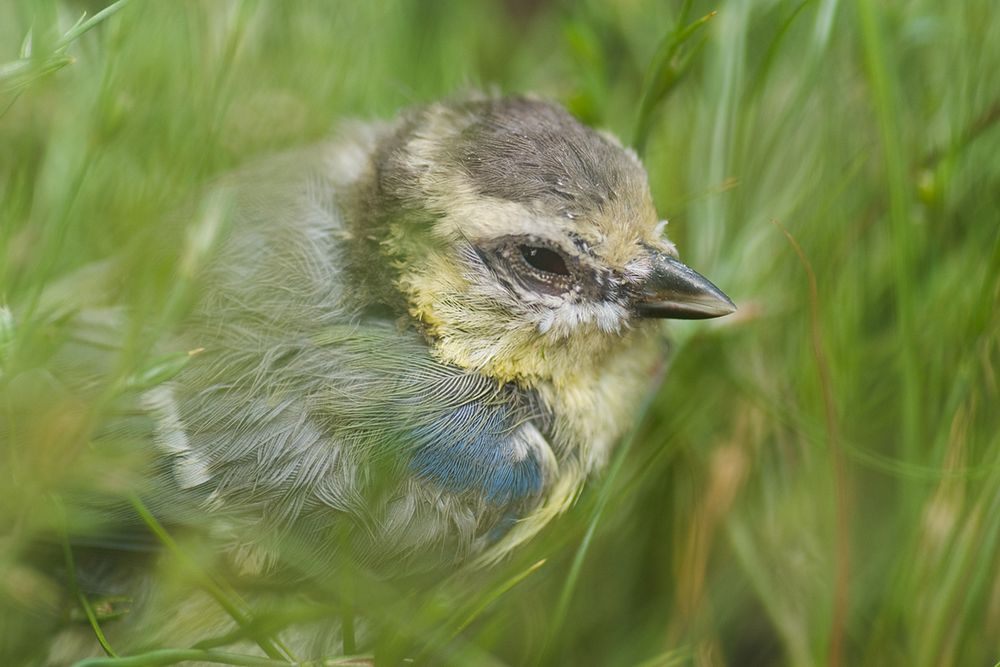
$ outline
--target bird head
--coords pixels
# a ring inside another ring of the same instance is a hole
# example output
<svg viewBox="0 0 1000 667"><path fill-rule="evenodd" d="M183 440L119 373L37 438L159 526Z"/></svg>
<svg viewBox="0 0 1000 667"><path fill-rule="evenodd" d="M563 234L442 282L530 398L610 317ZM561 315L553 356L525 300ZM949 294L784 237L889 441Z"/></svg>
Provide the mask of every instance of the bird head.
<svg viewBox="0 0 1000 667"><path fill-rule="evenodd" d="M636 155L608 135L583 126L559 106L527 97L474 99L422 108L408 115L377 157L377 184L387 224L383 246L398 270L398 284L412 315L426 330L439 359L508 382L561 381L592 365L656 318L711 318L731 313L736 307L716 286L678 260L674 246L666 240L649 191L646 174Z"/></svg>

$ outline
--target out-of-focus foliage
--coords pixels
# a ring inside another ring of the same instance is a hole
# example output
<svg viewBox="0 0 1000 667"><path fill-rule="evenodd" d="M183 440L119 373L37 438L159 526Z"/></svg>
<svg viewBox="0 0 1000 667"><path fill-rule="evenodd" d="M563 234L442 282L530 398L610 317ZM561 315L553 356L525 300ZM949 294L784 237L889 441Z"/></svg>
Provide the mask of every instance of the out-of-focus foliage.
<svg viewBox="0 0 1000 667"><path fill-rule="evenodd" d="M172 362L150 354L157 337L177 323L193 290L191 264L211 260L187 237L162 233L157 224L208 179L250 159L324 137L339 117L389 117L401 108L477 88L535 92L562 101L583 120L642 142L656 202L683 257L729 292L740 313L717 323L675 323L676 359L630 445L569 513L500 567L441 585L418 599L401 591L357 590L355 605L390 636L383 654L445 664L753 665L991 665L1000 659L1000 129L1000 16L993 0L823 0L399 2L133 1L82 31L73 27L107 3L78 0L7 0L0 5L0 654L6 666L44 656L49 622L71 606L62 578L44 565L36 544L61 534L86 535L88 524L66 501L73 493L128 490L138 461L128 447L95 453L90 439L123 388L168 376ZM99 361L104 371L73 387L62 384L54 365L96 362L65 356L66 314L49 300L83 305L112 288L129 308L124 348ZM112 286L89 280L74 270L111 257L119 264ZM715 11L689 34L678 31Z"/></svg>

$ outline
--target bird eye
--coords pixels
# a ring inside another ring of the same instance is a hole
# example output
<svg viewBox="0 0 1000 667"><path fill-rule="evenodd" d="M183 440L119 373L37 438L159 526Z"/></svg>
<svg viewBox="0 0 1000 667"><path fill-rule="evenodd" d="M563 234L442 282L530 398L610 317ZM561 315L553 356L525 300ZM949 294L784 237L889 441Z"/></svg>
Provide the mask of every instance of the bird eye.
<svg viewBox="0 0 1000 667"><path fill-rule="evenodd" d="M520 245L519 249L525 261L532 267L541 272L565 276L569 276L570 272L563 257L558 253L552 250L546 248Z"/></svg>

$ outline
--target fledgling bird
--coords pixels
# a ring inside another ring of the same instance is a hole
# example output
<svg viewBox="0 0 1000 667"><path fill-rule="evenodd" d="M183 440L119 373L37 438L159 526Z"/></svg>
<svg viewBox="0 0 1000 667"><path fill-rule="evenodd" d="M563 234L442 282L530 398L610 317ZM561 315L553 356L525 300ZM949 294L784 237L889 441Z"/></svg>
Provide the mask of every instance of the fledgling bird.
<svg viewBox="0 0 1000 667"><path fill-rule="evenodd" d="M474 559L489 563L532 536L571 504L588 475L600 467L632 419L650 372L662 355L656 318L711 318L731 313L735 306L719 289L677 259L675 247L663 237L642 164L612 137L583 126L556 104L526 97L477 97L412 109L389 123L347 126L330 142L275 158L222 180L214 190L227 220L216 254L198 280L200 295L176 347L200 350L175 378L143 393L141 406L154 420L152 439L164 465L146 503L164 520L208 526L239 570L260 573L285 566L301 571L330 569L345 555L376 570L441 569Z"/></svg>

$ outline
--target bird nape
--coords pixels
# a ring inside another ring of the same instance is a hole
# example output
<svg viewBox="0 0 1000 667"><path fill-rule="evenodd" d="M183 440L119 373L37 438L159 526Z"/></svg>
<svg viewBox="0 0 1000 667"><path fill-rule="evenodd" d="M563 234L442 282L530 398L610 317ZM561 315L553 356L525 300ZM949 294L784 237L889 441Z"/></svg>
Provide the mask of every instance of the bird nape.
<svg viewBox="0 0 1000 667"><path fill-rule="evenodd" d="M172 370L116 398L115 415L96 432L94 448L141 448L141 473L127 493L71 496L93 519L88 530L71 532L71 578L93 600L128 599L130 610L101 625L118 647L190 646L224 637L253 653L322 657L370 640L371 625L310 620L272 629L277 640L263 640L219 596L271 605L277 581L320 600L349 571L375 595L381 582L493 563L532 536L573 502L588 475L600 468L631 421L651 370L663 356L658 318L714 318L734 311L733 303L709 281L680 262L662 230L639 158L608 135L583 126L556 104L527 97L475 96L404 111L394 121L345 125L330 141L255 163L212 184L201 208L170 218L192 240L178 264L196 287L184 323L161 342L161 358L181 358ZM68 303L80 340L73 341L64 373L99 373L100 355L79 355L80 348L120 346L128 309L111 303L84 308ZM53 646L52 664L101 650L90 627L67 622ZM200 562L227 573L226 585L184 586Z"/></svg>

